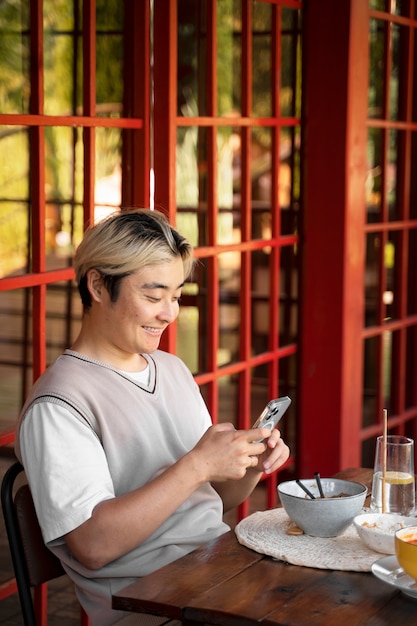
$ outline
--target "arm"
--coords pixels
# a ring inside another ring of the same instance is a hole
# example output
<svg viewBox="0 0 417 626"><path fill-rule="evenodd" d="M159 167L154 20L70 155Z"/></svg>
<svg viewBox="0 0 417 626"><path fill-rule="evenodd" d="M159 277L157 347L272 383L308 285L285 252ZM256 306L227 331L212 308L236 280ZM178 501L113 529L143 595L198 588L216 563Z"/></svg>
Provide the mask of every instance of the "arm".
<svg viewBox="0 0 417 626"><path fill-rule="evenodd" d="M210 427L192 450L147 484L128 493L115 497L104 451L93 432L61 408L57 417L56 408L48 415L48 409L43 407L42 420L26 418L21 436L23 459L31 484L42 527L46 532L46 541L64 536L66 543L77 560L90 569L97 569L131 551L158 529L201 483L208 482L238 481L245 475L247 468L259 463L256 455L264 453L265 443L256 444L251 441L269 435L269 430L235 431L232 425L218 425ZM52 523L52 519L59 519L59 524Z"/></svg>
<svg viewBox="0 0 417 626"><path fill-rule="evenodd" d="M115 498L103 501L95 507L92 517L79 527L68 534L65 539L68 546L77 559L91 569L97 569L131 550L148 537L203 483L208 482L230 485L227 491L231 492L234 485L241 484L245 492L254 488L263 472L257 470L249 474L248 468L260 465L259 457L265 450L265 443L252 443L257 439L269 435L269 429L259 429L247 431L236 431L231 424L219 424L210 428L192 450L159 476L139 489Z"/></svg>

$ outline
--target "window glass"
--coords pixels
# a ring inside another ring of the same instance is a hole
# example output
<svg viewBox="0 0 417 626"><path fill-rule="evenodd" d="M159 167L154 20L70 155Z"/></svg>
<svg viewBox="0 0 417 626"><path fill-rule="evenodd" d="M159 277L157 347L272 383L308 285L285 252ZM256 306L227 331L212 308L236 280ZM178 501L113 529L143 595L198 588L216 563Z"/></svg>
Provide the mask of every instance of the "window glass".
<svg viewBox="0 0 417 626"><path fill-rule="evenodd" d="M382 203L383 185L383 165L384 161L382 152L383 150L383 130L375 128L370 128L368 132L367 160L368 168L366 183L367 222L376 222L380 220Z"/></svg>
<svg viewBox="0 0 417 626"><path fill-rule="evenodd" d="M217 88L217 104L219 116L231 116L241 113L242 65L242 30L241 3L236 0L219 0L217 4L217 43L216 52L217 70L216 74Z"/></svg>
<svg viewBox="0 0 417 626"><path fill-rule="evenodd" d="M282 21L281 48L281 74L280 99L281 115L289 117L297 116L301 116L301 37L299 21L300 17L300 11L282 7L281 17Z"/></svg>
<svg viewBox="0 0 417 626"><path fill-rule="evenodd" d="M379 337L371 337L364 340L364 383L363 388L364 392L362 422L362 429L374 424L378 400L379 396L378 377L380 359L379 350Z"/></svg>
<svg viewBox="0 0 417 626"><path fill-rule="evenodd" d="M207 35L206 12L206 0L194 1L196 0L178 0L178 94L178 116L186 116L207 115L207 97L204 80L198 80L205 77L207 65Z"/></svg>
<svg viewBox="0 0 417 626"><path fill-rule="evenodd" d="M16 419L23 403L26 391L26 386L32 384L31 363L31 350L29 341L31 332L30 323L30 290L17 289L4 292L0 292L0 410L2 431L14 428Z"/></svg>
<svg viewBox="0 0 417 626"><path fill-rule="evenodd" d="M30 214L29 191L29 170L28 128L20 126L0 126L0 181L1 185L0 204L0 278L5 276L23 274L31 270L29 258L30 253L29 234Z"/></svg>
<svg viewBox="0 0 417 626"><path fill-rule="evenodd" d="M80 66L82 56L80 57L82 42L80 35L80 13L77 9L77 4L63 0L44 0L44 35L44 47L43 51L44 71L44 113L48 115L70 115L82 112L76 107L81 103L76 101L77 72L73 69Z"/></svg>
<svg viewBox="0 0 417 626"><path fill-rule="evenodd" d="M3 0L0 4L0 107L1 113L18 113L23 114L29 112L30 85L29 78L30 43L29 38L29 6L27 1L9 0Z"/></svg>
<svg viewBox="0 0 417 626"><path fill-rule="evenodd" d="M123 8L125 3L115 0L96 0L96 29L97 33L96 40L96 116L113 117L120 117L123 95L123 81L124 77L123 70L124 43L123 32ZM126 79L129 80L129 67L128 60L126 60L127 66Z"/></svg>
<svg viewBox="0 0 417 626"><path fill-rule="evenodd" d="M407 375L405 379L405 383L406 387L405 392L405 398L406 408L414 408L416 403L416 389L415 382L417 378L417 361L416 357L417 351L417 327L414 325L406 329L406 367ZM414 428L414 420L412 423ZM410 436L415 437L415 434Z"/></svg>
<svg viewBox="0 0 417 626"><path fill-rule="evenodd" d="M367 327L379 324L380 304L379 300L380 288L380 274L382 247L382 239L380 233L368 233L366 240L366 257L365 280L365 326Z"/></svg>
<svg viewBox="0 0 417 626"><path fill-rule="evenodd" d="M417 292L416 288L417 280L417 229L410 229L408 236L408 257L407 286L407 315L417 315Z"/></svg>
<svg viewBox="0 0 417 626"><path fill-rule="evenodd" d="M96 128L96 162L95 197L95 219L100 219L120 208L121 204L121 131L117 128Z"/></svg>
<svg viewBox="0 0 417 626"><path fill-rule="evenodd" d="M236 362L239 358L239 343L241 324L241 308L240 304L241 282L241 256L239 252L230 251L219 255L218 259L219 269L219 337L218 366L224 365L232 362Z"/></svg>
<svg viewBox="0 0 417 626"><path fill-rule="evenodd" d="M385 46L385 25L379 20L371 19L369 33L369 79L368 100L369 116L371 119L376 118L383 118L385 109L384 102L384 74L383 69Z"/></svg>
<svg viewBox="0 0 417 626"><path fill-rule="evenodd" d="M253 2L252 50L252 115L256 117L270 117L272 113L272 38L271 34L272 30L272 8L269 3L257 2Z"/></svg>

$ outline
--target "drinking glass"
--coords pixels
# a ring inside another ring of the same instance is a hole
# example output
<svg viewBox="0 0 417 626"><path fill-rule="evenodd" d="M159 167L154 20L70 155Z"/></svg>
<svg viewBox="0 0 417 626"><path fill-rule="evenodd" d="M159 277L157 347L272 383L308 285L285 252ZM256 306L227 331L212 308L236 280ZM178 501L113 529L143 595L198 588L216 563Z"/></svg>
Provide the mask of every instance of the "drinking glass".
<svg viewBox="0 0 417 626"><path fill-rule="evenodd" d="M389 435L386 440L385 482L384 478L384 438L381 436L377 438L371 501L370 507L372 511L377 512L395 513L403 515L410 515L414 513L415 505L414 445L414 440L403 436Z"/></svg>

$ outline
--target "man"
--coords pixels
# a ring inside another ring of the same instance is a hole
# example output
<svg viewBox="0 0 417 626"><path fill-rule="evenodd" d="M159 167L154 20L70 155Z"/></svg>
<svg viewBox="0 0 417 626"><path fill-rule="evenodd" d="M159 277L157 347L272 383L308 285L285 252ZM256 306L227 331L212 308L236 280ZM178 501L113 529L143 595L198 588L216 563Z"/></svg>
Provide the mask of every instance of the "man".
<svg viewBox="0 0 417 626"><path fill-rule="evenodd" d="M193 267L192 246L156 211L135 210L116 213L87 231L74 259L76 278L84 309L81 330L72 347L57 359L37 382L22 411L16 452L25 467L46 545L58 556L75 584L78 596L94 626L130 622L133 616L111 610L111 596L117 590L228 530L222 520L223 512L235 507L252 492L263 472L273 472L286 461L290 453L277 430L259 429L238 432L231 423L213 425L192 374L176 356L157 350L163 332L178 316L181 290ZM141 624L161 623L145 616ZM266 443L256 441L266 437Z"/></svg>

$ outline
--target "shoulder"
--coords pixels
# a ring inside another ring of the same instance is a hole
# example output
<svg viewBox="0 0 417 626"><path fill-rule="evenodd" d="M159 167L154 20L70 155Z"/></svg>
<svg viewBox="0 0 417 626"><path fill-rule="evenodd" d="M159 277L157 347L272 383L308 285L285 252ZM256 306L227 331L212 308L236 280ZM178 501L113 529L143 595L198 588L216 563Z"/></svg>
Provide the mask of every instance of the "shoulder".
<svg viewBox="0 0 417 626"><path fill-rule="evenodd" d="M177 380L180 375L182 380L188 380L193 386L196 385L194 378L191 372L184 362L177 356L171 353L165 352L161 350L157 350L151 354L145 355L148 361L153 361L155 364L155 368L159 373L159 375L165 378L171 378Z"/></svg>
<svg viewBox="0 0 417 626"><path fill-rule="evenodd" d="M147 354L148 359L153 359L157 365L165 366L174 367L182 369L189 371L187 367L181 359L177 356L171 353L166 352L162 350L157 350L148 356Z"/></svg>

